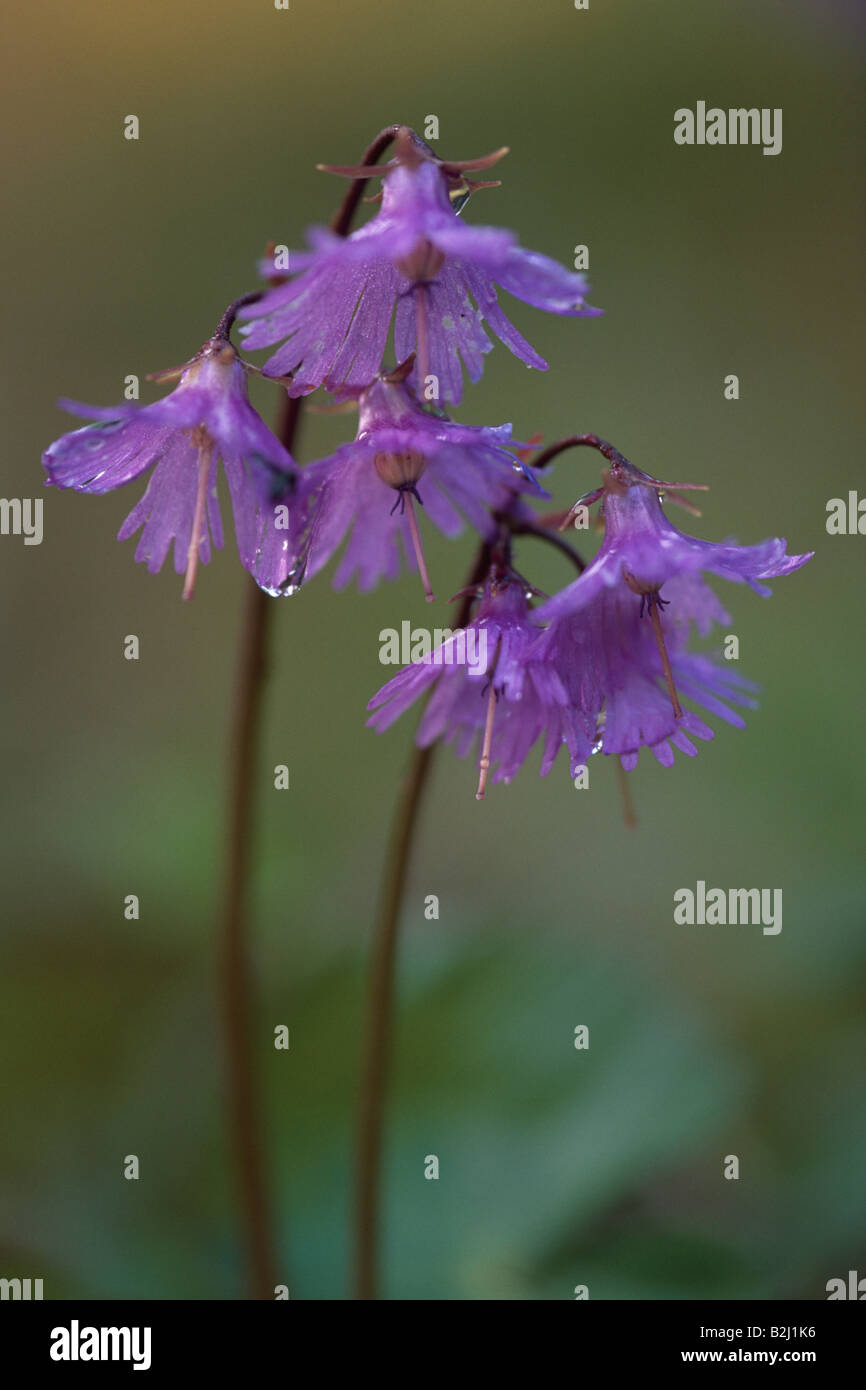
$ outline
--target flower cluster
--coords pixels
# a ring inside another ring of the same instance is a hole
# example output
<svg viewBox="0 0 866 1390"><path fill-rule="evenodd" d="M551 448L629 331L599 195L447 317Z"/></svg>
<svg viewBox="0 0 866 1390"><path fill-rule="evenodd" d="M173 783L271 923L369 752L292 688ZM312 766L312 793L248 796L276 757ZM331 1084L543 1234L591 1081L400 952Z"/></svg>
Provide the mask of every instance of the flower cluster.
<svg viewBox="0 0 866 1390"><path fill-rule="evenodd" d="M486 668L454 667L441 650L397 675L371 699L371 726L385 729L423 692L434 687L417 733L420 745L440 736L455 739L461 756L479 743L479 799L483 796L489 765L497 766L492 780L509 781L539 737L546 738L540 774L548 773L561 746L567 749L574 776L595 752L618 756L625 771L635 767L641 747L648 747L663 766L673 764L675 747L690 757L698 752L692 739L711 740L714 733L699 714L681 705L682 696L703 711L741 728L744 720L734 707L755 706L749 692L756 688L716 657L687 650L692 629L702 637L730 618L701 575L708 571L770 593L758 580L787 574L808 561L810 555L788 556L784 540L769 540L758 546L716 545L683 535L666 518L658 493L669 486L649 477L599 440L614 459L599 490L606 536L596 558L568 587L533 609L527 585L510 567L490 577L471 627L489 629ZM507 511L499 516L504 538L525 528L525 523ZM483 712L478 700L479 675L487 677L488 707Z"/></svg>
<svg viewBox="0 0 866 1390"><path fill-rule="evenodd" d="M184 367L155 379L180 378L172 394L153 404L97 409L66 402L67 408L95 422L54 442L43 457L50 485L103 493L153 469L145 492L120 529L120 539L142 530L135 557L157 572L173 543L175 568L185 574L184 597L192 597L198 564L223 543L217 490L220 459L230 495L241 562L268 595L294 594L343 548L333 583L339 589L354 579L362 592L399 575L404 560L433 600L421 533L426 524L453 538L468 524L479 534L480 552L458 630L433 654L399 673L370 700L371 726L382 731L423 694L427 699L416 737L422 746L441 738L477 755L479 799L489 782L510 781L540 740L542 776L565 747L573 776L598 752L617 757L628 771L646 746L664 766L713 734L705 715L740 727L755 688L715 655L692 650L692 639L730 621L704 575L715 575L768 593L761 581L791 573L811 557L787 554L783 539L753 545L715 544L686 536L670 523L661 504L665 498L694 510L682 493L691 485L663 482L641 471L596 435L576 435L531 457L530 447L513 439L510 425L475 426L454 422L445 411L462 400L464 372L477 382L494 336L531 368L548 366L505 315L498 291L559 316L593 317L583 276L519 245L512 232L467 221L463 214L476 190L495 185L468 177L497 163L504 150L477 160L444 162L407 127L392 127L378 139L377 152L394 144L390 160L331 169L352 180L352 211L367 180L381 179L378 211L354 233L343 222L309 232L309 250L262 263L267 288L230 304L215 333ZM293 403L321 387L359 415L355 438L301 469L248 402L248 372L272 379ZM538 515L528 502L547 495L538 478L555 455L577 444L597 448L606 459L600 487L581 498L564 518ZM554 597L541 597L514 567L513 548L521 538L541 538L568 554L580 572ZM597 503L605 537L588 566L558 533L571 517ZM452 657L469 632L484 639L485 662L462 665ZM260 369L241 359L230 338L238 317L245 351L275 348Z"/></svg>

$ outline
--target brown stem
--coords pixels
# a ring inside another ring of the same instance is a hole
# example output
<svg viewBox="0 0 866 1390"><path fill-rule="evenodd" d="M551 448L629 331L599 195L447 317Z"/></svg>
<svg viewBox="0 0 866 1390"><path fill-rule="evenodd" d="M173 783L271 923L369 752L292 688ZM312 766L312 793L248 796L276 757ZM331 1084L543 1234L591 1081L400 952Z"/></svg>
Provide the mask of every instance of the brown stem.
<svg viewBox="0 0 866 1390"><path fill-rule="evenodd" d="M222 903L220 966L220 992L226 1060L226 1102L229 1136L236 1172L250 1297L273 1300L277 1274L270 1198L263 1154L261 1112L251 1028L254 983L248 945L247 896L255 824L253 790L255 783L269 631L273 602L252 580L246 588L237 659L237 682L231 723L226 825L227 845ZM301 401L284 395L278 431L281 441L291 453L300 420Z"/></svg>
<svg viewBox="0 0 866 1390"><path fill-rule="evenodd" d="M399 921L413 844L423 797L432 766L435 744L422 749L413 744L411 757L395 809L382 876L367 995L366 1036L360 1083L356 1189L356 1224L355 1297L360 1300L378 1299L378 1265L382 1138L393 1025L395 968ZM483 541L470 574L455 623L457 630L465 627L471 615L475 587L485 578L490 565L491 545Z"/></svg>
<svg viewBox="0 0 866 1390"><path fill-rule="evenodd" d="M367 183L368 178L356 178L351 184L338 211L332 221L331 228L337 235L344 236L348 234L356 211ZM363 155L361 162L362 166L370 165L374 166L381 155L395 138L400 128L395 125L385 128L378 134Z"/></svg>
<svg viewBox="0 0 866 1390"><path fill-rule="evenodd" d="M581 574L586 568L586 563L577 551L557 534L545 526L534 524L530 522L521 522L511 526L511 534L519 536L532 536L549 544L566 556Z"/></svg>
<svg viewBox="0 0 866 1390"><path fill-rule="evenodd" d="M243 295L234 300L225 310L216 329L214 336L228 338L238 313L241 308L256 302L262 298L264 291L258 290Z"/></svg>
<svg viewBox="0 0 866 1390"><path fill-rule="evenodd" d="M542 468L551 462L556 456L570 448L584 446L595 448L612 462L625 463L625 459L614 447L591 432L569 436L548 446L531 460L531 465L534 470Z"/></svg>
<svg viewBox="0 0 866 1390"><path fill-rule="evenodd" d="M273 1299L276 1280L273 1228L261 1137L261 1117L250 1028L254 990L248 949L247 894L254 831L253 798L272 600L252 581L246 594L238 651L237 682L231 723L226 822L227 841L220 936L220 999L226 1061L226 1110L239 1194L250 1294L255 1299ZM288 452L294 451L304 401L283 395L277 434ZM331 224L336 234L347 235L367 179L355 179ZM381 132L363 158L364 164L373 163L395 134L396 127ZM219 329L228 335L238 308L258 295L243 296L226 310Z"/></svg>
<svg viewBox="0 0 866 1390"><path fill-rule="evenodd" d="M356 1229L356 1298L370 1301L378 1297L377 1281L380 1179L384 1105L390 1061L396 954L398 928L414 833L435 747L413 748L410 765L398 799L389 838L390 847L383 880L379 916L374 938L368 990L367 1033L363 1064L359 1116Z"/></svg>
<svg viewBox="0 0 866 1390"><path fill-rule="evenodd" d="M258 741L269 609L269 598L250 580L246 591L238 654L238 676L232 724L228 802L227 848L221 933L220 984L226 1064L228 1130L235 1164L245 1248L249 1297L273 1300L276 1272L269 1199L262 1155L260 1117L250 1025L253 980L246 939L246 895L253 827L252 784Z"/></svg>

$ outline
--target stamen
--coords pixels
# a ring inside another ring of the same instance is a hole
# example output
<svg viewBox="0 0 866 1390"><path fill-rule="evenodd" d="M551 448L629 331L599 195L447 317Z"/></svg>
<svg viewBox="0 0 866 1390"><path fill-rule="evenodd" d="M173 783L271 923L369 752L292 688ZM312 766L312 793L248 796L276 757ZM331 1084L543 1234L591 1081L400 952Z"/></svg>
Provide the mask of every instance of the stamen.
<svg viewBox="0 0 866 1390"><path fill-rule="evenodd" d="M415 555L427 602L433 602L435 598L429 579L416 515L414 507L414 500L412 491L405 489L401 494L412 540Z"/></svg>
<svg viewBox="0 0 866 1390"><path fill-rule="evenodd" d="M212 443L209 439L200 446L198 463L199 469L198 484L188 552L183 592L182 596L184 600L191 600L194 595L196 577L199 560L199 548L202 534L212 450Z"/></svg>
<svg viewBox="0 0 866 1390"><path fill-rule="evenodd" d="M496 693L493 680L491 675L488 697L488 701L479 766L479 779L476 794L476 800L484 800L488 775L491 760L490 756L496 704Z"/></svg>

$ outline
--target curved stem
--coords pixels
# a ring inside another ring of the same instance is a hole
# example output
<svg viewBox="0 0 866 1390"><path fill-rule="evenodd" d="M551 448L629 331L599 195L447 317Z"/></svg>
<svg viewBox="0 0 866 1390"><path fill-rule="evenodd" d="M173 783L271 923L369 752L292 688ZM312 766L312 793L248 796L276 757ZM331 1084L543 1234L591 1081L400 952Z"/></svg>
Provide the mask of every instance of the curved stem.
<svg viewBox="0 0 866 1390"><path fill-rule="evenodd" d="M355 178L347 192L341 205L331 223L331 229L338 235L344 236L348 234L356 211L369 178ZM376 136L363 155L361 165L375 166L378 159L396 137L401 127L394 125L385 128Z"/></svg>
<svg viewBox="0 0 866 1390"><path fill-rule="evenodd" d="M586 446L597 449L611 462L626 462L623 455L607 442L591 432L566 437L552 444L540 452L531 462L532 469L537 470L544 467L562 452L574 447Z"/></svg>
<svg viewBox="0 0 866 1390"><path fill-rule="evenodd" d="M393 1026L395 969L399 921L419 812L432 765L436 745L420 748L413 743L411 758L396 804L382 877L367 996L366 1037L361 1075L358 1126L355 1238L355 1297L360 1300L378 1299L378 1272L380 1189L383 1125ZM455 622L457 630L466 627L475 597L474 589L488 573L492 545L482 542L470 573Z"/></svg>
<svg viewBox="0 0 866 1390"><path fill-rule="evenodd" d="M224 312L215 331L214 337L220 337L228 339L238 313L241 308L259 301L263 296L263 291L259 290L244 294L233 301Z"/></svg>
<svg viewBox="0 0 866 1390"><path fill-rule="evenodd" d="M528 522L520 522L511 528L512 534L519 536L532 536L551 545L570 560L580 574L586 569L586 563L575 549L559 535L542 525L538 525Z"/></svg>

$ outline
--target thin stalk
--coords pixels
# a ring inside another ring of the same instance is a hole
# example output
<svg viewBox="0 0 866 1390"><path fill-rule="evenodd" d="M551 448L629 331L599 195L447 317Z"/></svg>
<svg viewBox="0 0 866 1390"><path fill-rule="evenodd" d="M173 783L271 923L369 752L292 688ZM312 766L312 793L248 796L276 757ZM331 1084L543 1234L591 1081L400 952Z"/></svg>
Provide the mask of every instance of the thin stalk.
<svg viewBox="0 0 866 1390"><path fill-rule="evenodd" d="M222 904L220 967L220 995L226 1063L226 1102L229 1137L236 1174L250 1298L273 1299L277 1280L269 1196L265 1175L261 1139L261 1120L250 1031L253 983L247 940L247 890L253 833L252 774L257 758L267 635L270 618L270 599L251 581L246 588L238 653L236 694L232 718L227 824L227 846Z"/></svg>
<svg viewBox="0 0 866 1390"><path fill-rule="evenodd" d="M388 1080L393 1024L394 986L398 929L409 864L420 808L432 763L434 744L422 749L413 745L410 763L397 801L389 838L390 849L382 886L380 911L373 942L368 991L367 1031L362 1074L357 1163L356 1258L356 1298L362 1300L377 1299L380 1189L384 1107Z"/></svg>
<svg viewBox="0 0 866 1390"><path fill-rule="evenodd" d="M253 790L258 757L269 631L274 602L252 580L247 584L239 639L235 698L231 720L226 823L226 849L220 937L220 993L226 1064L226 1102L229 1136L235 1167L250 1298L273 1300L277 1274L271 1203L263 1152L261 1110L251 1032L254 983L248 940L248 891L255 827ZM285 396L277 433L290 453L295 441L302 402Z"/></svg>
<svg viewBox="0 0 866 1390"><path fill-rule="evenodd" d="M593 433L581 433L572 435L557 441L538 453L531 461L534 470L542 469L561 453L571 448L584 446L598 449L610 462L625 462L624 457L610 444Z"/></svg>
<svg viewBox="0 0 866 1390"><path fill-rule="evenodd" d="M384 1118L392 1041L398 932L404 894L424 793L429 780L436 744L421 749L413 743L409 764L396 803L381 882L378 914L374 929L367 999L365 1043L361 1073L358 1121L355 1229L355 1297L360 1300L377 1300L379 1291L380 1197ZM466 627L475 597L473 590L486 575L490 564L490 544L481 544L455 622L456 630Z"/></svg>
<svg viewBox="0 0 866 1390"><path fill-rule="evenodd" d="M240 1212L250 1297L273 1300L277 1274L271 1205L263 1153L261 1114L250 1028L254 985L249 956L248 888L255 828L253 792L257 763L269 633L273 601L251 580L247 587L238 648L236 686L230 727L226 817L226 844L219 949L219 1000L226 1061L226 1114L240 1202ZM301 416L302 400L284 395L276 433L288 451L293 452ZM339 235L347 236L367 179L354 179L330 226ZM382 131L362 158L364 164L372 164L397 133L395 127ZM258 298L258 292L237 299L226 311L218 330L228 335L239 307Z"/></svg>
<svg viewBox="0 0 866 1390"><path fill-rule="evenodd" d="M348 235L358 206L369 178L355 178L349 188L337 213L331 223L331 228L337 235L344 236ZM376 136L362 156L361 166L375 166L379 157L396 137L400 128L394 125L385 128Z"/></svg>

